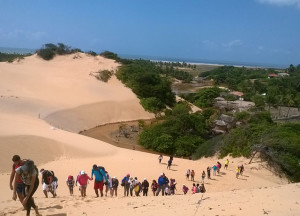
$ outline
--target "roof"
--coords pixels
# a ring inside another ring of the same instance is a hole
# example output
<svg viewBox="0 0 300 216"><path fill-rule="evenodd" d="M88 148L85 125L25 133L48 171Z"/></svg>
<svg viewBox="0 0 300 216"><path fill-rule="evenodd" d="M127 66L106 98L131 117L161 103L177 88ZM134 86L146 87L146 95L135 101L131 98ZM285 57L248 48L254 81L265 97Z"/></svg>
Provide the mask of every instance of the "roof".
<svg viewBox="0 0 300 216"><path fill-rule="evenodd" d="M235 95L240 97L244 95L244 93L242 93L244 92L234 91L230 93L233 95Z"/></svg>
<svg viewBox="0 0 300 216"><path fill-rule="evenodd" d="M278 77L278 75L277 74L272 73L267 75L269 76L267 77Z"/></svg>

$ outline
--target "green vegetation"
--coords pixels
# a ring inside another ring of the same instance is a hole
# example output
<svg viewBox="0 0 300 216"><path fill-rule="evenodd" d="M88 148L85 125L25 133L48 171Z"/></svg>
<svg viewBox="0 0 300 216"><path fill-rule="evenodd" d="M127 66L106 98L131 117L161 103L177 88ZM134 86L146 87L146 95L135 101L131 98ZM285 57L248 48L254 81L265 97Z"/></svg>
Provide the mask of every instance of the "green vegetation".
<svg viewBox="0 0 300 216"><path fill-rule="evenodd" d="M172 92L171 87L171 82L169 78L162 76L162 72L161 68L157 67L154 62L143 60L131 60L129 63L129 61L118 70L117 74L117 78L121 80L125 84L132 89L133 92L141 99L141 103L145 109L151 112L158 113L162 111L167 106L172 107L175 103L175 96Z"/></svg>
<svg viewBox="0 0 300 216"><path fill-rule="evenodd" d="M200 89L195 93L184 95L182 95L183 98L196 105L196 106L204 108L211 107L213 106L214 99L220 95L220 94L223 90L219 88L215 87L211 88L206 88Z"/></svg>
<svg viewBox="0 0 300 216"><path fill-rule="evenodd" d="M2 53L0 51L0 62L10 62L10 63L17 59L18 60L20 60L27 56L28 56L32 55L30 53L28 54L22 54L12 53L14 54Z"/></svg>
<svg viewBox="0 0 300 216"><path fill-rule="evenodd" d="M173 109L168 112L161 123L152 124L144 129L140 135L139 140L139 144L149 149L169 154L174 154L178 156L190 156L201 143L203 143L207 135L207 129L206 120L204 116L199 113L195 113L191 114L190 109L185 103L180 103L175 105Z"/></svg>
<svg viewBox="0 0 300 216"><path fill-rule="evenodd" d="M83 52L79 49L72 49L68 46L62 43L58 43L57 45L50 43L43 45L43 47L37 51L37 55L44 59L45 60L49 60L53 59L55 55L63 55L70 54L78 52Z"/></svg>
<svg viewBox="0 0 300 216"><path fill-rule="evenodd" d="M99 80L103 81L104 82L108 82L108 81L111 77L113 75L113 71L105 70L97 72L97 75L95 77Z"/></svg>

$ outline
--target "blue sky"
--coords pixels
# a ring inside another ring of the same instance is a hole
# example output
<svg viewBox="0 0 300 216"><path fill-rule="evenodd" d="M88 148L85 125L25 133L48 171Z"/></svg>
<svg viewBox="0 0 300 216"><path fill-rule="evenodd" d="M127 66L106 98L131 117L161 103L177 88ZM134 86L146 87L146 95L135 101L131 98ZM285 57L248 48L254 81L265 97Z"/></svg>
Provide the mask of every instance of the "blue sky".
<svg viewBox="0 0 300 216"><path fill-rule="evenodd" d="M12 1L0 0L0 47L39 48L46 43L56 43L61 42L74 47L98 52L108 50L121 54L198 59L204 59L216 61L246 62L253 63L278 64L286 65L293 64L300 64L300 0L165 0L91 0L87 1L77 0L42 0Z"/></svg>

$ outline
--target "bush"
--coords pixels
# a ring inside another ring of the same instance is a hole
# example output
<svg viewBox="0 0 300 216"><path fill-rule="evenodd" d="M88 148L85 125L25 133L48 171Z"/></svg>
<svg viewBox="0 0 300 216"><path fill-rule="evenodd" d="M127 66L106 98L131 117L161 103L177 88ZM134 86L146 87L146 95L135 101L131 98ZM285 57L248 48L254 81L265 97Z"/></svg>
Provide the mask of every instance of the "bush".
<svg viewBox="0 0 300 216"><path fill-rule="evenodd" d="M113 71L105 70L101 71L99 71L95 77L99 80L103 81L104 82L108 82L108 81L111 77L113 75Z"/></svg>

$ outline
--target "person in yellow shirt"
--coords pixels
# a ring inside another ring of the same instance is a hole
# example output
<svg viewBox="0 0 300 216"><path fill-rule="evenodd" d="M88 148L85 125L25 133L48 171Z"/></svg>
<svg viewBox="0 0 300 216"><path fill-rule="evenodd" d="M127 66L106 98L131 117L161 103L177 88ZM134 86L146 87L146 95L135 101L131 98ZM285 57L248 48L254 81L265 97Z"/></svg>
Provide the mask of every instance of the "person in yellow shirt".
<svg viewBox="0 0 300 216"><path fill-rule="evenodd" d="M229 164L229 160L227 159L226 158L224 169L228 170L227 169Z"/></svg>

